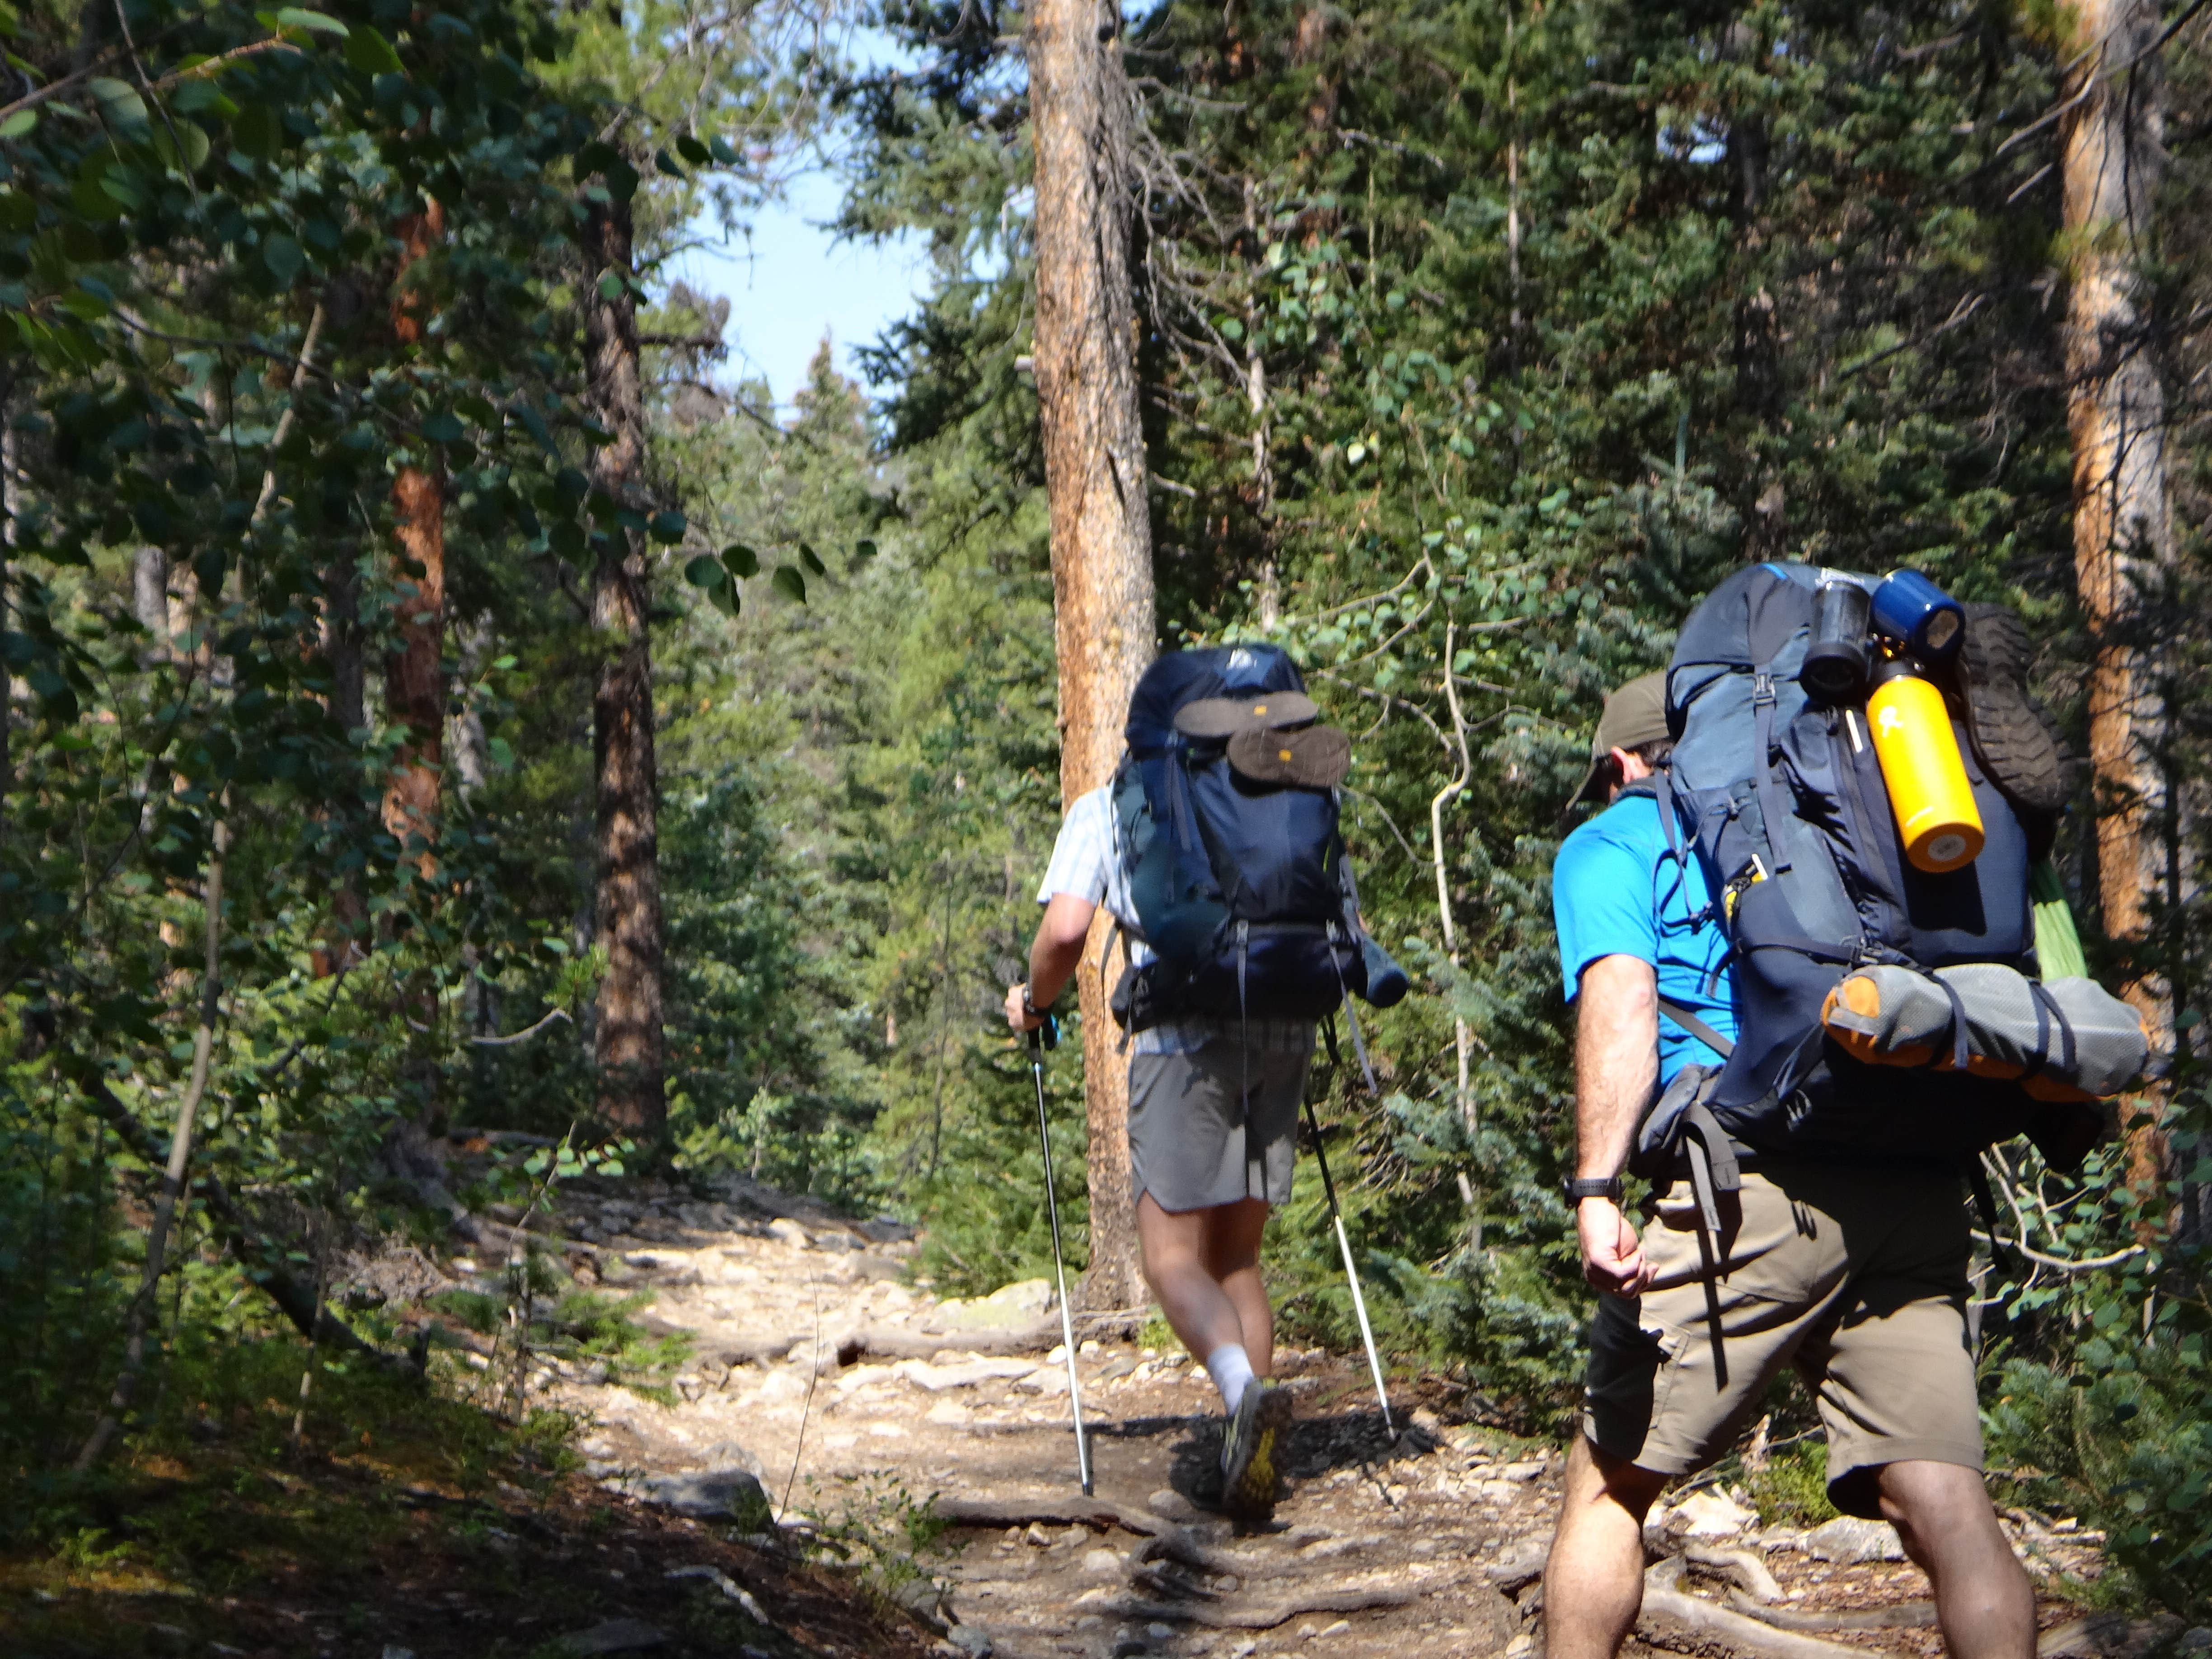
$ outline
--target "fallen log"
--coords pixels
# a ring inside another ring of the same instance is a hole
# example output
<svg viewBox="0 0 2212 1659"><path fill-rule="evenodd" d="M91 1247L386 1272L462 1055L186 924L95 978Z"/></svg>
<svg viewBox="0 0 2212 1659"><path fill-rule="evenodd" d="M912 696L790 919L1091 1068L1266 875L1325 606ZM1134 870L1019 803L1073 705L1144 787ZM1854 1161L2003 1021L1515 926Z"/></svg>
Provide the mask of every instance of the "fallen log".
<svg viewBox="0 0 2212 1659"><path fill-rule="evenodd" d="M1806 1632L1850 1632L1877 1630L1930 1628L1937 1624L1936 1608L1932 1601L1916 1600L1866 1610L1825 1612L1759 1605L1738 1590L1730 1592L1728 1606L1782 1630Z"/></svg>
<svg viewBox="0 0 2212 1659"><path fill-rule="evenodd" d="M865 1358L928 1359L939 1352L953 1352L988 1356L1047 1352L1060 1340L1060 1327L1055 1318L1025 1327L933 1334L879 1327L862 1327L839 1335L829 1347L839 1367L848 1366Z"/></svg>
<svg viewBox="0 0 2212 1659"><path fill-rule="evenodd" d="M1159 1601L1127 1598L1104 1604L1099 1611L1111 1617L1158 1621L1180 1620L1218 1629L1271 1629L1302 1614L1346 1612L1407 1606L1417 1601L1421 1592L1415 1589L1377 1586L1370 1588L1300 1593L1267 1601L1227 1598L1200 1604Z"/></svg>
<svg viewBox="0 0 2212 1659"><path fill-rule="evenodd" d="M1891 1651L1850 1646L1790 1630L1683 1592L1675 1587L1687 1564L1680 1556L1655 1565L1647 1573L1636 1633L1652 1646L1677 1648L1682 1644L1714 1644L1753 1659L1902 1659Z"/></svg>

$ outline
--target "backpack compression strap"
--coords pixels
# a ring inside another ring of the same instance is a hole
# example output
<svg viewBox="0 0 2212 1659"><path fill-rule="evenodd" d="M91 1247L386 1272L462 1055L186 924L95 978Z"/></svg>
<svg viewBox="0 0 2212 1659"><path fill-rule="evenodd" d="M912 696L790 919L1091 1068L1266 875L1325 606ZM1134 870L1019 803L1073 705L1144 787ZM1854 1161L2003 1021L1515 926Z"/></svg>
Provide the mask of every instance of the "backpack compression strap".
<svg viewBox="0 0 2212 1659"><path fill-rule="evenodd" d="M1772 864L1771 873L1778 877L1792 868L1786 840L1786 819L1772 764L1776 702L1773 675L1762 672L1755 675L1753 697L1755 714L1756 770L1753 780Z"/></svg>

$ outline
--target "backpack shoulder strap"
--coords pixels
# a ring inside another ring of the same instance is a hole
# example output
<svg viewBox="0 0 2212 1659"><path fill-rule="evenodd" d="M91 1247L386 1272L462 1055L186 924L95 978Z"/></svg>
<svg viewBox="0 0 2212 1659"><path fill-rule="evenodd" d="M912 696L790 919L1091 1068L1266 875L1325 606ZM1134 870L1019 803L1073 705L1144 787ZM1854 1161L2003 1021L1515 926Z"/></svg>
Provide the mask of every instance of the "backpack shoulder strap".
<svg viewBox="0 0 2212 1659"><path fill-rule="evenodd" d="M1695 1014L1664 998L1659 998L1656 1005L1659 1012L1692 1036L1710 1048L1724 1060L1733 1052L1734 1043Z"/></svg>

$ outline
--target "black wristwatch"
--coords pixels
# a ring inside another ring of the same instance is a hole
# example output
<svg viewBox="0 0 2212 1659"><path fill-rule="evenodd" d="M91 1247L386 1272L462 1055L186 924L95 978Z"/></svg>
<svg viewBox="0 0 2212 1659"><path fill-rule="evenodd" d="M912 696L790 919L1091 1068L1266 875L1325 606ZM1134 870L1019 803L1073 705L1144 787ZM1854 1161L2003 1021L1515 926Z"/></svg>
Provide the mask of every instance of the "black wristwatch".
<svg viewBox="0 0 2212 1659"><path fill-rule="evenodd" d="M1623 1179L1618 1175L1608 1177L1569 1177L1562 1182L1563 1189L1571 1204L1578 1204L1583 1198L1604 1197L1617 1205L1621 1201L1625 1191Z"/></svg>
<svg viewBox="0 0 2212 1659"><path fill-rule="evenodd" d="M1048 1011L1036 1006L1032 1000L1030 986L1025 981L1022 987L1022 1006L1025 1016L1033 1018L1048 1018Z"/></svg>

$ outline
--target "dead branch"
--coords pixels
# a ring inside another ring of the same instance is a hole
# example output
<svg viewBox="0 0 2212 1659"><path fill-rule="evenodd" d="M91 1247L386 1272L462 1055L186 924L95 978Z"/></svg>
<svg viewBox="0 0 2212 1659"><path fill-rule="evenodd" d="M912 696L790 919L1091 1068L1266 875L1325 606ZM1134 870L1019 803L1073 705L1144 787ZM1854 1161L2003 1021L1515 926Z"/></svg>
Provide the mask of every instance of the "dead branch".
<svg viewBox="0 0 2212 1659"><path fill-rule="evenodd" d="M81 1475L94 1467L119 1430L143 1368L147 1324L155 1313L155 1299L164 1269L167 1240L179 1198L185 1194L197 1115L209 1080L214 1032L220 1012L222 985L220 969L223 881L229 834L226 820L217 818L204 879L204 960L199 1017L193 1035L190 1078L179 1106L154 1214L148 1231L141 1285L130 1310L125 1358L106 1409L74 1462L73 1473Z"/></svg>
<svg viewBox="0 0 2212 1659"><path fill-rule="evenodd" d="M264 1291L297 1330L311 1340L333 1341L343 1349L408 1373L420 1372L419 1358L391 1353L370 1345L331 1312L314 1293L280 1265L284 1253L254 1228L218 1176L204 1172L195 1178L191 1188L219 1237L248 1276ZM161 1147L103 1079L95 1074L80 1083L94 1111L117 1133L131 1153L151 1168L163 1167Z"/></svg>

